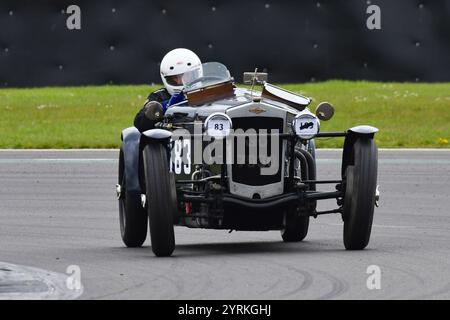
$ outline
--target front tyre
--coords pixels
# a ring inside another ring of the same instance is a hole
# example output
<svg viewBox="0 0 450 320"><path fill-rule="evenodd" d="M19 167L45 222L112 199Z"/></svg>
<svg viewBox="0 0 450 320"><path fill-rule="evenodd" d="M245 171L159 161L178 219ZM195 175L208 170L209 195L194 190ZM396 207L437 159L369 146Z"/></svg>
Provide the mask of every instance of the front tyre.
<svg viewBox="0 0 450 320"><path fill-rule="evenodd" d="M365 248L369 242L372 226L375 202L375 197L377 182L378 154L376 145L373 139L369 138L360 138L355 141L352 152L354 160L353 165L346 166L345 175L345 192L343 217L344 221L344 245L347 250L361 250Z"/></svg>
<svg viewBox="0 0 450 320"><path fill-rule="evenodd" d="M121 188L121 192L119 198L119 217L121 236L123 243L128 247L141 247L145 241L147 234L147 211L142 207L141 200L141 196L139 192L135 192L127 191L126 186L126 177L124 167L124 154L121 147L119 157L118 183Z"/></svg>
<svg viewBox="0 0 450 320"><path fill-rule="evenodd" d="M157 257L170 256L173 252L175 247L174 228L173 222L176 211L175 187L174 183L173 174L169 172L167 154L167 149L162 143L154 142L146 145L143 151L143 156L147 203L149 222L152 250Z"/></svg>

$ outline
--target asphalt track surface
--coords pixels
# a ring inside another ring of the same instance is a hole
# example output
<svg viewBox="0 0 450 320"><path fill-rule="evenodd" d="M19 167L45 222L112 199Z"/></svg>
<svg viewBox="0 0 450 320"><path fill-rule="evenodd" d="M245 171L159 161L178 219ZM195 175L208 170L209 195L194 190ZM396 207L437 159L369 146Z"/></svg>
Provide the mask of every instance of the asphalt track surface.
<svg viewBox="0 0 450 320"><path fill-rule="evenodd" d="M0 298L29 297L34 292L42 292L36 298L123 299L450 299L450 151L380 151L379 180L381 195L381 207L376 209L371 240L365 251L344 251L342 236L343 228L339 215L321 216L311 221L309 234L304 242L284 244L278 231L264 232L237 232L176 228L176 249L172 258L157 258L153 256L148 239L144 248L135 249L125 248L119 238L118 207L114 192L118 151L0 151L0 262ZM76 294L60 290L60 294L49 296L45 294L46 287L39 283L39 274L61 279L70 265L80 266L83 289ZM339 179L341 151L326 150L318 152L318 179ZM367 267L377 265L381 271L381 289L368 290L367 285ZM22 283L10 280L28 268L30 274L23 273ZM320 202L320 209L331 208L334 202Z"/></svg>

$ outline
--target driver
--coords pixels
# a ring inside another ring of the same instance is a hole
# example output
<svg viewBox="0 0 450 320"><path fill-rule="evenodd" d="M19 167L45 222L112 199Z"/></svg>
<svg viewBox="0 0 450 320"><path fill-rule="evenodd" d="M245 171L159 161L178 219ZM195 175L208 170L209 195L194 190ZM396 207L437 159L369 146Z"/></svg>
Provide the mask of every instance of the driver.
<svg viewBox="0 0 450 320"><path fill-rule="evenodd" d="M154 121L146 116L146 112L149 108L149 103L153 101L161 103L165 112L170 105L175 104L184 100L184 96L182 92L183 88L182 75L192 68L201 65L201 61L197 55L190 50L182 48L177 48L167 53L162 60L160 66L160 71L161 77L164 87L150 94L147 99L143 107L137 114L134 121L134 126L141 132L154 128Z"/></svg>

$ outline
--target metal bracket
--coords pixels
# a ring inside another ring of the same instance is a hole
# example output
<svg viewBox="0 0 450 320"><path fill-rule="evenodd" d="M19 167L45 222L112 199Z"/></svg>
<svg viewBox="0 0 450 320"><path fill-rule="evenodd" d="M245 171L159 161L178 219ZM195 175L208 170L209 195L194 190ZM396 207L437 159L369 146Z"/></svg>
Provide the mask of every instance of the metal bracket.
<svg viewBox="0 0 450 320"><path fill-rule="evenodd" d="M378 207L379 207L379 203L380 195L379 185L377 185L375 193L375 206Z"/></svg>
<svg viewBox="0 0 450 320"><path fill-rule="evenodd" d="M116 184L116 196L118 200L121 199L122 195L122 188L120 184Z"/></svg>
<svg viewBox="0 0 450 320"><path fill-rule="evenodd" d="M146 206L146 196L145 194L141 194L141 204L144 209Z"/></svg>

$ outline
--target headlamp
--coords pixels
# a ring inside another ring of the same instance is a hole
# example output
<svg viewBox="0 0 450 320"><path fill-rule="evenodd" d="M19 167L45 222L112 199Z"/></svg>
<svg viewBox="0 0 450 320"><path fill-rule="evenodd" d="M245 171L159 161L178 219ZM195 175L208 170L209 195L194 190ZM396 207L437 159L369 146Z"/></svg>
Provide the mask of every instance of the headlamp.
<svg viewBox="0 0 450 320"><path fill-rule="evenodd" d="M296 116L293 121L293 125L294 131L298 137L302 139L307 140L314 138L319 132L320 128L320 123L318 118L308 110L306 109Z"/></svg>

